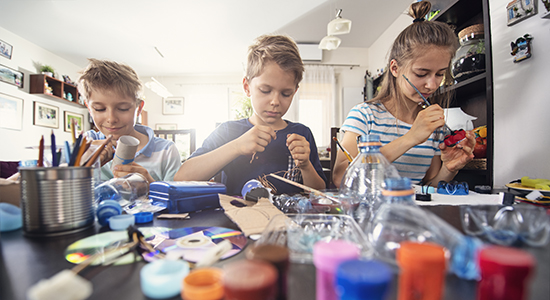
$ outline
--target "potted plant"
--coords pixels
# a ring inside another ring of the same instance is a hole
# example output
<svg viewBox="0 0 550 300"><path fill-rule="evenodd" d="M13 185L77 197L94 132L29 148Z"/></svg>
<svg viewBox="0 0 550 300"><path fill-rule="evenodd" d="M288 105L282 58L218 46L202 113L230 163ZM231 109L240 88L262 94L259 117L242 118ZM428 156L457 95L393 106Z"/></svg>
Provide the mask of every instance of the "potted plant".
<svg viewBox="0 0 550 300"><path fill-rule="evenodd" d="M52 67L48 65L42 65L40 68L40 72L45 75L52 77L54 77L54 75L55 71L54 71L53 67Z"/></svg>

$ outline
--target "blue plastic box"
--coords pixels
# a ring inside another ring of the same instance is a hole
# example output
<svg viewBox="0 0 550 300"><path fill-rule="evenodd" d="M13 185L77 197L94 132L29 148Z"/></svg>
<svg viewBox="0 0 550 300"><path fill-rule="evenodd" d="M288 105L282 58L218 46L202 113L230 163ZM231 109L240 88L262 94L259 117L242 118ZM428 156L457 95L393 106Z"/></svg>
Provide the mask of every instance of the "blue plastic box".
<svg viewBox="0 0 550 300"><path fill-rule="evenodd" d="M149 198L156 204L165 205L167 210L171 213L179 213L192 212L207 209L220 207L218 194L226 194L226 186L220 183L204 181L158 181L150 184L149 193Z"/></svg>

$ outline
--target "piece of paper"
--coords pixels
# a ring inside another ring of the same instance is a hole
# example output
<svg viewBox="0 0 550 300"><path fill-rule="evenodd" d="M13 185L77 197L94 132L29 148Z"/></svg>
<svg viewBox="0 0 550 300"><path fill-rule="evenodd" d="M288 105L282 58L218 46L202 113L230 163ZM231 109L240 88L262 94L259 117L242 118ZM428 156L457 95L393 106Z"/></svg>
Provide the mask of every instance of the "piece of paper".
<svg viewBox="0 0 550 300"><path fill-rule="evenodd" d="M418 205L423 206L448 205L501 205L504 197L504 193L494 194L483 194L477 193L473 191L469 191L469 195L447 195L435 193L431 194L432 201L415 201Z"/></svg>
<svg viewBox="0 0 550 300"><path fill-rule="evenodd" d="M233 222L237 224L247 237L254 234L261 234L273 217L284 214L278 209L266 198L260 198L257 202L244 200L240 198L233 197L219 193L220 206L224 209L225 213Z"/></svg>

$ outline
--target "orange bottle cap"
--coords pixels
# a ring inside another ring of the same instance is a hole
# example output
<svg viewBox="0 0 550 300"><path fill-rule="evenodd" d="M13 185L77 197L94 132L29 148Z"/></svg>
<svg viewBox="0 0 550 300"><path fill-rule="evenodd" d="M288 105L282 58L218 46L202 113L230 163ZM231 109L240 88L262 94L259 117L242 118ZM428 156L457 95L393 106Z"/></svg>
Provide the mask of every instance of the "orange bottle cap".
<svg viewBox="0 0 550 300"><path fill-rule="evenodd" d="M215 300L222 299L224 295L222 279L223 273L221 269L213 268L203 268L194 270L185 277L183 281L183 288L181 293L182 299L189 300Z"/></svg>
<svg viewBox="0 0 550 300"><path fill-rule="evenodd" d="M446 268L446 264L445 251L443 247L439 245L431 243L402 242L399 249L397 250L396 255L397 260L400 266L404 268L412 268L416 269L421 268L430 272L441 271Z"/></svg>

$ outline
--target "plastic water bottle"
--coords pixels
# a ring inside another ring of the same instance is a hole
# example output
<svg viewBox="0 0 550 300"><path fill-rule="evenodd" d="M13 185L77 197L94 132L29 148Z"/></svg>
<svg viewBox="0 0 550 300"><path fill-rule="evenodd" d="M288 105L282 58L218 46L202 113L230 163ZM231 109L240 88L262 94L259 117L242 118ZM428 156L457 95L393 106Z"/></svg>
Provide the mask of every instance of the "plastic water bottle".
<svg viewBox="0 0 550 300"><path fill-rule="evenodd" d="M482 244L478 239L462 235L459 231L437 216L418 206L414 203L414 192L407 178L399 179L386 179L386 190L384 190L384 202L380 205L372 219L366 227L365 231L378 256L387 261L396 261L396 252L401 242L430 242L445 247L450 253L449 270L461 278L468 279L479 279L479 272L476 255Z"/></svg>
<svg viewBox="0 0 550 300"><path fill-rule="evenodd" d="M342 208L345 214L352 216L360 224L369 220L372 215L373 206L376 199L380 197L383 182L386 176L385 171L390 165L386 158L380 152L381 143L379 135L364 135L360 137L358 142L359 154L348 167L340 185L340 194L339 198L342 203Z"/></svg>

